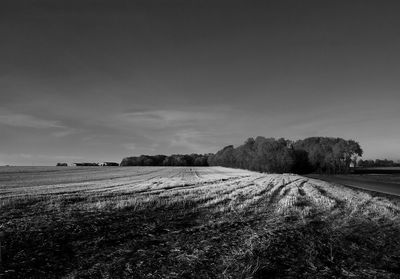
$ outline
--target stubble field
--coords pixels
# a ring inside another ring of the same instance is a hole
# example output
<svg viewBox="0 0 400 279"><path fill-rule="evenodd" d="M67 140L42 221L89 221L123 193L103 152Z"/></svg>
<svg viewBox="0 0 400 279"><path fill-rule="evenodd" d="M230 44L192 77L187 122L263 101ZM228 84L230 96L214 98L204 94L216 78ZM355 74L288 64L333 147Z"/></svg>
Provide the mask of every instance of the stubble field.
<svg viewBox="0 0 400 279"><path fill-rule="evenodd" d="M400 202L398 198L354 189L292 174L263 174L241 170L217 167L131 167L41 168L29 167L19 168L0 168L0 230L4 231L2 273L5 278L400 278Z"/></svg>

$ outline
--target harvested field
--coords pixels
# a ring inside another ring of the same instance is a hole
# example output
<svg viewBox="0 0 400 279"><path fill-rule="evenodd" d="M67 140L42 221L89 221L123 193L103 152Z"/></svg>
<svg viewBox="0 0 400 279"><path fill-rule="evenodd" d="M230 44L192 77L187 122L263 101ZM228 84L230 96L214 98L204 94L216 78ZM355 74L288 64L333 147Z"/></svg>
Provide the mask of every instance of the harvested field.
<svg viewBox="0 0 400 279"><path fill-rule="evenodd" d="M217 167L147 167L105 168L97 167L75 168L11 168L0 168L0 230L6 231L2 268L4 277L11 278L400 278L400 199L345 187L339 185L291 174L263 174L242 170Z"/></svg>

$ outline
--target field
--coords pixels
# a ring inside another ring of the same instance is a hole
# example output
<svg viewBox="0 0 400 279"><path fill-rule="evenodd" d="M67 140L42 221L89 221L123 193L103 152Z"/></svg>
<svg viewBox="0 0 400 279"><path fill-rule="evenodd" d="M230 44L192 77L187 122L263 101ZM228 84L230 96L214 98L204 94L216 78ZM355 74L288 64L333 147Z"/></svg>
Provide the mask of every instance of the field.
<svg viewBox="0 0 400 279"><path fill-rule="evenodd" d="M217 167L190 168L186 167L122 167L51 168L26 167L22 168L0 167L0 230L6 233L3 248L2 276L6 278L400 278L400 199L392 196L359 190L292 174L274 175Z"/></svg>

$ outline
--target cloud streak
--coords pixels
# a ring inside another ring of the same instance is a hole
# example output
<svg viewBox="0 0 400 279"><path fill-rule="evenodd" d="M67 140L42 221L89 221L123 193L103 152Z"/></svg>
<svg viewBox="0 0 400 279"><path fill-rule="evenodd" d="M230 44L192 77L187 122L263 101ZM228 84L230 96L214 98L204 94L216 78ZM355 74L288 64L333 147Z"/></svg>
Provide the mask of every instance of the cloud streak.
<svg viewBox="0 0 400 279"><path fill-rule="evenodd" d="M203 125L222 118L225 116L223 112L207 111L194 108L193 110L153 110L134 112L129 112L116 115L114 119L120 123L118 124L125 126L144 127L147 129L162 129L174 127L184 127L196 125Z"/></svg>
<svg viewBox="0 0 400 279"><path fill-rule="evenodd" d="M174 135L170 141L170 146L183 148L183 147L189 150L193 150L194 152L207 151L211 152L215 152L215 150L210 150L210 146L213 144L210 142L210 138L212 138L212 135L191 129L189 130L185 130L179 131Z"/></svg>
<svg viewBox="0 0 400 279"><path fill-rule="evenodd" d="M123 146L133 152L160 152L159 147L165 150L164 153L183 152L207 152L215 149L215 135L224 131L219 127L230 120L233 112L231 108L224 106L220 107L212 106L206 108L202 107L191 106L180 109L157 109L143 110L132 112L127 112L114 115L107 124L117 129L121 129L126 132L132 133L137 140Z"/></svg>
<svg viewBox="0 0 400 279"><path fill-rule="evenodd" d="M58 128L66 128L57 121L41 119L34 116L25 114L10 113L8 114L0 114L0 124L1 124L14 127L33 128L41 129Z"/></svg>
<svg viewBox="0 0 400 279"><path fill-rule="evenodd" d="M24 129L28 128L29 129L52 130L51 135L57 138L62 138L74 134L76 134L79 130L75 128L71 128L63 124L59 121L46 119L37 117L29 114L19 113L10 112L5 110L6 111L0 112L0 125L4 125L10 127L14 127Z"/></svg>

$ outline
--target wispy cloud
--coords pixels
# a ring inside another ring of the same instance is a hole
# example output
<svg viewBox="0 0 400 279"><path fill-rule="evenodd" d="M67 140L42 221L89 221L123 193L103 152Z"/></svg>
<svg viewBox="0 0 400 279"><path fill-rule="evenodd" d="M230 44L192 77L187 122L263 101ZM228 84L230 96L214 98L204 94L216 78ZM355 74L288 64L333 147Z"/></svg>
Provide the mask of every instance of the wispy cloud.
<svg viewBox="0 0 400 279"><path fill-rule="evenodd" d="M153 143L149 145L151 146L147 146L144 144L143 143L139 145L135 143L126 143L121 145L123 146L123 147L131 152L134 152L135 154L142 153L150 154L155 152L158 145L159 144Z"/></svg>
<svg viewBox="0 0 400 279"><path fill-rule="evenodd" d="M128 125L138 127L144 127L148 129L162 129L166 128L188 126L199 125L203 125L224 117L224 111L207 111L196 108L195 109L185 110L153 110L133 112L129 112L116 115L115 119L122 125Z"/></svg>
<svg viewBox="0 0 400 279"><path fill-rule="evenodd" d="M188 130L179 131L174 135L170 141L170 146L188 149L188 150L192 150L195 152L199 152L210 149L210 142L209 140L210 136L209 134L198 131L192 129Z"/></svg>
<svg viewBox="0 0 400 279"><path fill-rule="evenodd" d="M232 121L232 116L238 112L227 106L209 106L205 107L197 106L186 106L188 107L169 109L140 109L136 111L127 111L115 114L111 117L107 119L105 118L102 124L115 130L117 134L122 135L125 139L120 145L134 154L140 154L163 153L167 154L176 153L205 152L214 151L219 144L215 139L219 136L223 138L226 131L225 126Z"/></svg>
<svg viewBox="0 0 400 279"><path fill-rule="evenodd" d="M127 143L123 144L123 147L131 151L136 151L137 149L137 144L133 143Z"/></svg>
<svg viewBox="0 0 400 279"><path fill-rule="evenodd" d="M63 124L59 121L46 119L27 114L11 112L7 110L0 110L0 125L5 125L11 127L23 128L46 129L52 129L51 135L58 138L65 137L78 132L78 129L69 127Z"/></svg>
<svg viewBox="0 0 400 279"><path fill-rule="evenodd" d="M60 131L59 131L52 133L53 136L59 138L68 136L74 134L78 132L78 130L73 128L69 128L65 127L64 130Z"/></svg>
<svg viewBox="0 0 400 279"><path fill-rule="evenodd" d="M117 114L108 125L125 131L131 134L135 140L131 143L123 144L123 147L135 153L148 153L159 152L164 153L181 152L204 152L215 149L215 141L211 140L222 130L216 128L228 122L233 110L226 107L188 107L183 109L175 109L165 110L161 109L145 110Z"/></svg>
<svg viewBox="0 0 400 279"><path fill-rule="evenodd" d="M82 156L74 155L53 155L35 154L25 153L22 153L18 154L12 154L8 156L13 156L28 159L37 159L56 160L73 160L80 159L84 158Z"/></svg>
<svg viewBox="0 0 400 279"><path fill-rule="evenodd" d="M66 128L62 125L57 121L41 119L31 115L23 114L11 113L7 113L9 114L0 114L0 124L17 127L36 128L40 129L53 128Z"/></svg>

